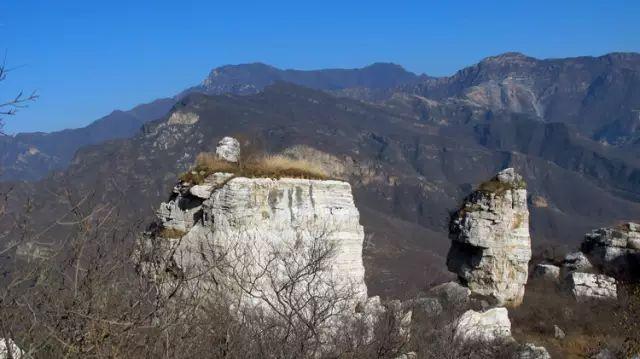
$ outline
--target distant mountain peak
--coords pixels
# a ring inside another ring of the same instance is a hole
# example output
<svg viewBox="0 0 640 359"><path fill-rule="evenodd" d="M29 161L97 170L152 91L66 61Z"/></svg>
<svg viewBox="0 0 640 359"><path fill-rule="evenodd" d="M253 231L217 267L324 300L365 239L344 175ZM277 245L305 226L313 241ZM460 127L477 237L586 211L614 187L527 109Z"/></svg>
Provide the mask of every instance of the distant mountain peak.
<svg viewBox="0 0 640 359"><path fill-rule="evenodd" d="M536 59L532 57L526 55L519 52L508 52L494 56L487 57L480 62L483 63L495 63L499 64L513 62L523 62L536 61Z"/></svg>
<svg viewBox="0 0 640 359"><path fill-rule="evenodd" d="M261 91L267 86L279 81L294 83L299 85L321 90L334 91L339 91L347 89L364 88L382 91L406 84L416 82L419 76L394 63L384 62L377 62L362 68L346 69L330 69L312 70L280 69L267 64L257 62L237 65L227 65L219 67L213 69L200 85L186 91L203 92L207 94L215 94L230 93L244 95L254 94Z"/></svg>

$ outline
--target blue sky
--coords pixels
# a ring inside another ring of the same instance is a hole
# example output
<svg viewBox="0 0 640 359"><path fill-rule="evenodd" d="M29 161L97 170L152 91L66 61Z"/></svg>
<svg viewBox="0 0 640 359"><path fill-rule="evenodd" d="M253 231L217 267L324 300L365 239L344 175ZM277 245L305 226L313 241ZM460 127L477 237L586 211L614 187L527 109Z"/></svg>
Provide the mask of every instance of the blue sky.
<svg viewBox="0 0 640 359"><path fill-rule="evenodd" d="M8 65L14 68L8 80L0 84L0 99L22 90L38 90L41 99L14 117L7 119L6 132L48 131L82 126L117 109L124 109L160 97L170 96L189 86L200 82L212 68L220 65L260 61L284 68L310 69L334 67L359 67L377 61L396 62L415 72L437 75L448 75L487 56L509 51L519 51L538 58L604 54L613 51L640 51L640 1L575 1L571 0L537 1L361 1L266 1L254 2L232 1L174 1L0 0L0 50L6 51Z"/></svg>

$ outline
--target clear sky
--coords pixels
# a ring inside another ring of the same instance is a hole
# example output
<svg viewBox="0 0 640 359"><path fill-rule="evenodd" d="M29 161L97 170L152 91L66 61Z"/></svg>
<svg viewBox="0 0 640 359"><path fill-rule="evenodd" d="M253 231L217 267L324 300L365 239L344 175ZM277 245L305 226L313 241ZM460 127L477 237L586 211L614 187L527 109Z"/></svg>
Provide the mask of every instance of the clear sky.
<svg viewBox="0 0 640 359"><path fill-rule="evenodd" d="M8 80L0 84L0 100L20 89L38 90L41 98L29 108L7 120L6 132L48 131L82 126L117 109L125 109L156 98L170 96L189 86L200 82L212 68L220 65L260 61L284 68L310 69L334 67L358 67L379 61L397 62L411 71L433 75L448 75L487 56L509 51L519 51L538 58L595 55L616 51L640 51L640 1L543 0L529 1L512 0L436 1L276 1L248 1L82 0L0 0L0 50L6 51L8 65L15 68Z"/></svg>

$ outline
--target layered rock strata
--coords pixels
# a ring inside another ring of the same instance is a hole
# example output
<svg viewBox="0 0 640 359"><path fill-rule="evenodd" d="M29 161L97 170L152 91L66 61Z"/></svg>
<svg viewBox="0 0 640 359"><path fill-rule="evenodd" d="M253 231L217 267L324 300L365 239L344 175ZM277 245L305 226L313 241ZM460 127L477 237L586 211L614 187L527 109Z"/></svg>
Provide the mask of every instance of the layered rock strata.
<svg viewBox="0 0 640 359"><path fill-rule="evenodd" d="M573 272L566 279L568 288L569 288L574 296L578 301L595 300L613 300L617 299L617 284L615 279L602 274L598 274L578 272Z"/></svg>
<svg viewBox="0 0 640 359"><path fill-rule="evenodd" d="M607 275L614 277L619 280L635 282L640 281L640 224L629 222L613 228L600 228L586 234L582 246L582 251L590 260L598 270Z"/></svg>
<svg viewBox="0 0 640 359"><path fill-rule="evenodd" d="M528 263L531 257L531 242L529 232L529 213L527 205L527 193L523 179L514 169L509 168L500 172L491 180L480 185L479 189L466 198L462 207L452 217L450 224L450 236L452 243L447 260L448 269L457 274L461 283L469 288L473 294L488 297L497 305L518 306L522 301L528 274Z"/></svg>
<svg viewBox="0 0 640 359"><path fill-rule="evenodd" d="M142 247L144 253L161 253L165 258L145 263L164 263L155 272L168 273L181 278L199 278L193 282L197 289L209 290L213 287L225 294L236 294L246 304L268 307L283 301L281 287L290 288L287 300L296 302L331 293L332 298L341 298L338 306L355 308L356 303L367 299L362 253L364 234L349 183L340 181L290 178L255 178L237 177L231 173L212 173L201 184L180 183L174 188L172 198L166 203L162 203L157 213L159 228L148 237ZM216 152L221 160L230 162L237 161L240 155L238 142L231 138L223 138Z"/></svg>

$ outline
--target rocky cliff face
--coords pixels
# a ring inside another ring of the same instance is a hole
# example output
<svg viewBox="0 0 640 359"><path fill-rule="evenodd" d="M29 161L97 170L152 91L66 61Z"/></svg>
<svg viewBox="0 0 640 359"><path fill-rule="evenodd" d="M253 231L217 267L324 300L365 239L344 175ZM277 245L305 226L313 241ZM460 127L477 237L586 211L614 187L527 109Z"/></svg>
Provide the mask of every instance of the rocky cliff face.
<svg viewBox="0 0 640 359"><path fill-rule="evenodd" d="M349 183L340 181L290 178L255 178L237 177L230 173L214 173L197 185L182 183L178 184L170 201L161 205L158 214L160 228L145 244L148 250L162 248L166 265L160 271L168 271L177 276L202 278L199 274L215 272L215 283L196 284L222 286L225 293L238 293L251 303L259 305L271 300L277 301L277 286L288 287L295 278L299 287L301 297L315 295L330 290L335 290L348 299L346 304L352 308L367 297L362 256L364 235ZM219 147L220 158L238 159L237 146L228 146L232 142L226 137Z"/></svg>
<svg viewBox="0 0 640 359"><path fill-rule="evenodd" d="M483 184L466 199L461 209L453 215L450 225L450 235L452 243L447 260L448 269L457 274L461 282L475 294L488 297L500 305L514 306L520 304L524 295L524 288L528 275L528 263L531 257L531 243L529 233L529 214L526 201L527 193L522 177L511 168L499 172L495 178Z"/></svg>

